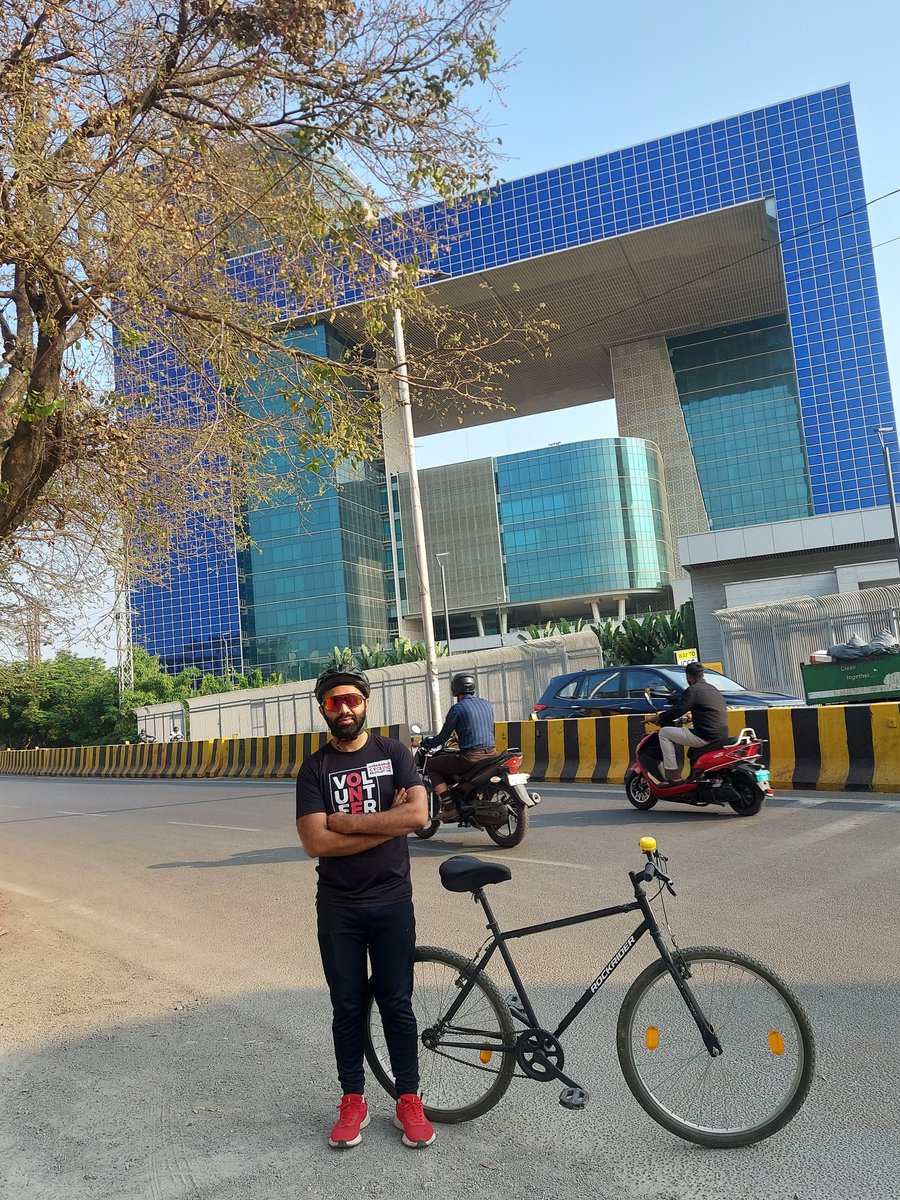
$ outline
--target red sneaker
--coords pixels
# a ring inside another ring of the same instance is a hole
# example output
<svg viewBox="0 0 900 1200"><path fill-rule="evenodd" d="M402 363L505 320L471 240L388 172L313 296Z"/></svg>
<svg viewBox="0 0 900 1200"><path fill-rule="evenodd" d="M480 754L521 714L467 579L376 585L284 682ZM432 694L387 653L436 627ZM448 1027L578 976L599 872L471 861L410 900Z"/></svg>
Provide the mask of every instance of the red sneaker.
<svg viewBox="0 0 900 1200"><path fill-rule="evenodd" d="M329 1146L336 1149L346 1149L359 1145L362 1139L361 1130L369 1124L370 1119L367 1103L364 1097L358 1094L344 1094L338 1107L340 1115L329 1136Z"/></svg>
<svg viewBox="0 0 900 1200"><path fill-rule="evenodd" d="M423 1148L431 1144L436 1139L433 1127L426 1117L420 1096L413 1094L403 1094L398 1098L394 1121L396 1127L403 1130L402 1142L410 1148Z"/></svg>

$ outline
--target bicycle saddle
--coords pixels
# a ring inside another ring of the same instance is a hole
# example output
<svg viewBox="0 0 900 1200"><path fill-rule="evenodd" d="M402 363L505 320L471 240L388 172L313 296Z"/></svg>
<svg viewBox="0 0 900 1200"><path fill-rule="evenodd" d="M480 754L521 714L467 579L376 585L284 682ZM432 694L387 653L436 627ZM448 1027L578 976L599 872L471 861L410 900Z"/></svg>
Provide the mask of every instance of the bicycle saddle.
<svg viewBox="0 0 900 1200"><path fill-rule="evenodd" d="M453 892L475 891L489 884L502 882L511 879L511 869L504 864L488 862L469 855L457 855L443 861L440 865L439 872L443 888Z"/></svg>

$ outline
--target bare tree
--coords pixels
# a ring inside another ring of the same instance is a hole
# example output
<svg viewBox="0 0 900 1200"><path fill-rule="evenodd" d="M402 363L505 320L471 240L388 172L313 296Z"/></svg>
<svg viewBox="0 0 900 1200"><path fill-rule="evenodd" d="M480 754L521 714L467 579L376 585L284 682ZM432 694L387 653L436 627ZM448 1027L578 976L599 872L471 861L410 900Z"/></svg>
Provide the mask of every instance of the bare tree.
<svg viewBox="0 0 900 1200"><path fill-rule="evenodd" d="M275 488L297 490L290 470L314 472L332 457L365 459L379 443L379 360L390 304L401 301L425 331L410 370L419 395L441 402L498 403L504 366L546 337L538 316L501 307L465 317L432 307L418 272L454 234L451 220L437 230L417 203L469 193L488 180L495 147L468 100L498 67L493 31L507 0L78 0L5 0L0 30L0 579L20 538L122 545L132 574L148 573L170 552L172 533L187 521L213 528ZM344 354L313 353L296 330L362 295L360 321ZM110 384L111 355L117 359L117 387Z"/></svg>

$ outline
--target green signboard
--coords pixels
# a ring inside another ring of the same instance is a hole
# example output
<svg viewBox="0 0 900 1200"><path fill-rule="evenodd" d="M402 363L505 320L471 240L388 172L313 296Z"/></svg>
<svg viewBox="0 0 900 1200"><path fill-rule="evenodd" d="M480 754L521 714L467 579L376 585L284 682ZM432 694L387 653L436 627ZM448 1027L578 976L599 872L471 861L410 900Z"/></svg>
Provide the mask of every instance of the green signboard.
<svg viewBox="0 0 900 1200"><path fill-rule="evenodd" d="M882 655L874 657L813 665L805 664L801 667L807 703L811 705L900 700L900 655Z"/></svg>

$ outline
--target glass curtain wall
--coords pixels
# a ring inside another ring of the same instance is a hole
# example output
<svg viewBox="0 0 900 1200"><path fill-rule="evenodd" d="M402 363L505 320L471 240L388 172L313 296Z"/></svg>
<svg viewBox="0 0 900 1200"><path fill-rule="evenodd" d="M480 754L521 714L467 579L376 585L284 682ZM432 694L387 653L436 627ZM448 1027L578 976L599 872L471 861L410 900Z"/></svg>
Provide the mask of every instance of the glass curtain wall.
<svg viewBox="0 0 900 1200"><path fill-rule="evenodd" d="M661 588L672 582L673 562L659 451L650 443L637 439L624 438L589 441L498 458L496 467L502 539L509 601L514 604L562 597Z"/></svg>
<svg viewBox="0 0 900 1200"><path fill-rule="evenodd" d="M809 516L813 512L791 335L786 317L781 315L667 340L668 350L707 513L713 530Z"/></svg>
<svg viewBox="0 0 900 1200"><path fill-rule="evenodd" d="M246 665L259 668L264 676L276 670L289 680L316 675L334 646L356 648L362 643L384 641L387 636L387 602L383 564L382 515L383 467L366 463L357 470L341 464L326 483L314 474L296 479L296 500L282 500L256 507L245 515L253 546L240 555L240 591ZM293 342L319 355L339 356L341 348L332 329L319 325L290 333Z"/></svg>

